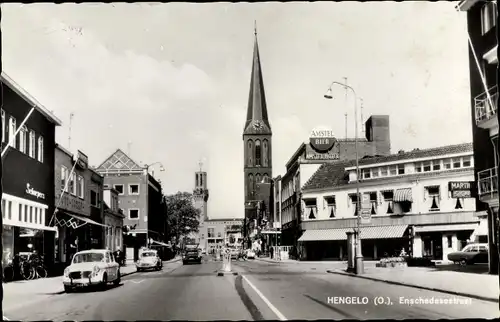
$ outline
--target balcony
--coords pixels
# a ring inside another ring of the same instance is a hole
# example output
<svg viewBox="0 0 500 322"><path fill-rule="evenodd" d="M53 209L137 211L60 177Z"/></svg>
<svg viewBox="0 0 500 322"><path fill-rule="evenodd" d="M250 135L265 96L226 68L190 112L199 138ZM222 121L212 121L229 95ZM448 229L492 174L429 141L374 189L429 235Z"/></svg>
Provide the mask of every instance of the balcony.
<svg viewBox="0 0 500 322"><path fill-rule="evenodd" d="M487 200L497 201L498 189L498 180L497 167L496 167L478 172L478 190L479 198L483 201L487 202Z"/></svg>
<svg viewBox="0 0 500 322"><path fill-rule="evenodd" d="M481 94L474 98L476 121L477 126L482 127L480 128L488 129L498 124L497 118L496 116L497 112L498 94L498 87L494 86L488 90L491 99L491 103L488 98L487 91Z"/></svg>

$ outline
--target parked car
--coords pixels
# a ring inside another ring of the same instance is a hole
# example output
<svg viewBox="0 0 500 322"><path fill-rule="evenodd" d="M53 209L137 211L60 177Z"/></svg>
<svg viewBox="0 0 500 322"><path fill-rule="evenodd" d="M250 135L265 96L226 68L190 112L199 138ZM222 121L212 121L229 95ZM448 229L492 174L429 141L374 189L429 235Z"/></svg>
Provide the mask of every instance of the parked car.
<svg viewBox="0 0 500 322"><path fill-rule="evenodd" d="M238 248L230 248L230 255L232 260L237 260L239 257L240 252Z"/></svg>
<svg viewBox="0 0 500 322"><path fill-rule="evenodd" d="M456 264L459 264L464 266L466 265L478 263L488 263L488 244L470 244L466 246L460 251L448 254L448 260L452 261Z"/></svg>
<svg viewBox="0 0 500 322"><path fill-rule="evenodd" d="M246 253L246 258L249 259L255 259L256 255L256 254L253 250L249 249L248 249Z"/></svg>
<svg viewBox="0 0 500 322"><path fill-rule="evenodd" d="M141 253L139 259L136 263L136 267L138 272L146 270L162 270L163 266L162 265L162 261L159 256L157 251L155 250L146 250Z"/></svg>
<svg viewBox="0 0 500 322"><path fill-rule="evenodd" d="M63 279L64 290L69 293L76 287L97 286L106 287L111 281L116 285L120 284L121 278L119 265L115 260L111 252L105 249L92 249L94 250L89 250L77 252L73 257L71 264L64 270Z"/></svg>
<svg viewBox="0 0 500 322"><path fill-rule="evenodd" d="M183 255L183 264L185 265L191 262L195 262L199 264L203 263L202 262L202 258L201 253L197 248L192 248L184 250Z"/></svg>

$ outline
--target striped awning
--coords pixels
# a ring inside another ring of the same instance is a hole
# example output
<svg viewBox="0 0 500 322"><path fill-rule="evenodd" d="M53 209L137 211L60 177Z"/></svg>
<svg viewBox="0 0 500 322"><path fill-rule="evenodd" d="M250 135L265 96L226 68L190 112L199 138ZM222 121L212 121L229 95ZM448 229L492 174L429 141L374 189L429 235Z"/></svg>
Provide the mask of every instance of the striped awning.
<svg viewBox="0 0 500 322"><path fill-rule="evenodd" d="M409 225L388 225L386 226L379 226L361 227L361 239L384 239L399 238L403 237ZM328 229L306 230L298 240L299 241L334 241L347 240L346 232L354 232L356 228L338 228L334 229Z"/></svg>
<svg viewBox="0 0 500 322"><path fill-rule="evenodd" d="M410 188L406 188L404 189L399 189L395 191L394 196L394 202L405 202L403 201L413 202L412 195L412 189Z"/></svg>

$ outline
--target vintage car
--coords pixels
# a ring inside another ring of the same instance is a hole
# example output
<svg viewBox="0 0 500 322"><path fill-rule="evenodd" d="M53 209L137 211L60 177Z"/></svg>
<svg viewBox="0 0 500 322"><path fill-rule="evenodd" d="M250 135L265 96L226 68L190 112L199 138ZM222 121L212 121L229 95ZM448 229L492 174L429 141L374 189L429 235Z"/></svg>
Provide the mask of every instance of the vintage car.
<svg viewBox="0 0 500 322"><path fill-rule="evenodd" d="M74 255L71 264L64 270L63 279L64 290L67 292L71 292L75 287L96 286L100 286L104 288L112 281L117 286L121 280L120 269L119 265L115 260L112 253L108 250L104 249L93 249L78 252Z"/></svg>
<svg viewBox="0 0 500 322"><path fill-rule="evenodd" d="M252 249L248 249L246 252L245 257L248 259L255 259L256 254L255 253Z"/></svg>
<svg viewBox="0 0 500 322"><path fill-rule="evenodd" d="M202 257L201 252L197 249L199 248L188 248L184 250L182 260L183 258L183 264L185 265L191 262L195 262L201 264L202 262Z"/></svg>
<svg viewBox="0 0 500 322"><path fill-rule="evenodd" d="M162 260L159 258L158 253L156 250L145 250L141 252L139 259L136 263L136 267L138 272L146 270L162 270L163 266Z"/></svg>
<svg viewBox="0 0 500 322"><path fill-rule="evenodd" d="M466 246L460 251L454 252L447 255L448 259L456 264L459 264L464 266L469 264L484 263L488 263L488 244L470 244Z"/></svg>

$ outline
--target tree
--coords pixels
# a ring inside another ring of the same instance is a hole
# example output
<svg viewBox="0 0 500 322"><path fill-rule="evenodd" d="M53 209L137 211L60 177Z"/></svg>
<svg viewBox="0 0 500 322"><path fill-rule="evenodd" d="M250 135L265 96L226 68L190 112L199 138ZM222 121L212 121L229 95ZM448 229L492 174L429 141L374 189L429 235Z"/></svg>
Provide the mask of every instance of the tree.
<svg viewBox="0 0 500 322"><path fill-rule="evenodd" d="M176 194L164 196L167 226L166 229L167 240L172 241L175 237L177 241L193 232L198 232L199 228L199 220L201 212L200 210L194 207L192 194L187 192L177 192Z"/></svg>

